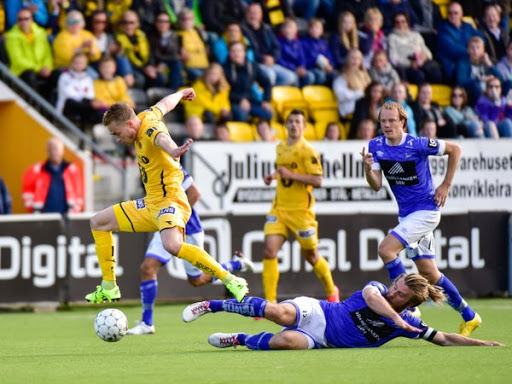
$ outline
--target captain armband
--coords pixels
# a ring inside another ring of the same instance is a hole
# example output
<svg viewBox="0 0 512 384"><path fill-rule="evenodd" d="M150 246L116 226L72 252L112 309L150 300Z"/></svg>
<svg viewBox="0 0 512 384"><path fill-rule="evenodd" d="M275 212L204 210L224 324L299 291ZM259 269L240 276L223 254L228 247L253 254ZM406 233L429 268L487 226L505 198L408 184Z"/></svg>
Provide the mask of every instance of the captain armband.
<svg viewBox="0 0 512 384"><path fill-rule="evenodd" d="M423 331L420 335L420 339L421 338L430 342L431 342L437 333L438 332L434 329L429 327Z"/></svg>

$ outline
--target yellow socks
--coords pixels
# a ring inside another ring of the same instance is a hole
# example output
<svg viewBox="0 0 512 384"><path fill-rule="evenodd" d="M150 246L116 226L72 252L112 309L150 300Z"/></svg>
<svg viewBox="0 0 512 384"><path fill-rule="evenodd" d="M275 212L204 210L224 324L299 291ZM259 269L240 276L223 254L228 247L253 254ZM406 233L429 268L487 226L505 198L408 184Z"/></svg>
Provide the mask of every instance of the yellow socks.
<svg viewBox="0 0 512 384"><path fill-rule="evenodd" d="M277 289L279 277L278 262L277 258L275 259L263 259L263 264L262 281L264 293L266 299L271 302L277 302Z"/></svg>
<svg viewBox="0 0 512 384"><path fill-rule="evenodd" d="M327 295L333 294L335 290L335 287L330 269L327 260L323 257L319 256L317 263L313 267L313 269L315 274L321 282L324 288Z"/></svg>
<svg viewBox="0 0 512 384"><path fill-rule="evenodd" d="M218 279L223 280L228 276L229 272L227 271L216 261L206 252L200 248L194 245L183 243L179 252L177 256L181 258L190 262L193 266Z"/></svg>
<svg viewBox="0 0 512 384"><path fill-rule="evenodd" d="M108 282L112 282L115 287L116 276L115 278L115 267L116 261L114 257L114 240L111 232L91 230L95 243L97 256L102 273L104 283L109 286ZM105 289L109 287L104 286Z"/></svg>

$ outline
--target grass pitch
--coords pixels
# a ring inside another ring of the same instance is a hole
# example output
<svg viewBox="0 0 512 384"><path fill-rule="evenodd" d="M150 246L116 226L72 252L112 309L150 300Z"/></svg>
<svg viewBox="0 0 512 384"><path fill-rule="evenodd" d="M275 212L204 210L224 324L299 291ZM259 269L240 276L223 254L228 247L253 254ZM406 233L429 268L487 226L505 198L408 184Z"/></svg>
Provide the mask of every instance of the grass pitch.
<svg viewBox="0 0 512 384"><path fill-rule="evenodd" d="M244 348L219 350L210 346L206 341L209 334L218 331L244 331L251 333L266 331L278 331L279 327L266 320L257 321L236 315L221 313L207 315L190 324L181 322L181 312L185 305L157 305L155 314L156 334L145 336L128 336L116 343L108 343L101 340L94 334L93 320L97 312L108 306L93 306L52 313L0 313L0 383L50 383L54 384L95 383L259 383L433 383L512 383L512 299L486 299L469 302L483 317L483 327L474 333L475 338L502 341L506 347L439 347L422 340L397 339L377 349L342 349L303 351L251 351ZM457 332L460 317L446 305L440 308L425 304L420 307L423 320L436 329L451 332ZM131 325L140 318L140 307L119 307L128 317Z"/></svg>

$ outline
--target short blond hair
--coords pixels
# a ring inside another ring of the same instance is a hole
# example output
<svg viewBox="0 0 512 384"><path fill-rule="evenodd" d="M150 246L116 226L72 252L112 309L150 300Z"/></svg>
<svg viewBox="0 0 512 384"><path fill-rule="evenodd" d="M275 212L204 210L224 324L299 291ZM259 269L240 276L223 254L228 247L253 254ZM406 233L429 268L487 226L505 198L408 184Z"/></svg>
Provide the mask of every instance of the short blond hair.
<svg viewBox="0 0 512 384"><path fill-rule="evenodd" d="M380 108L378 118L380 121L380 117L382 110L386 109L389 110L396 110L401 121L405 121L406 124L407 122L408 116L407 112L401 104L397 102L393 101L386 101Z"/></svg>
<svg viewBox="0 0 512 384"><path fill-rule="evenodd" d="M135 117L136 117L134 110L131 106L124 102L118 102L109 107L109 109L103 114L102 124L108 127L112 124L121 124Z"/></svg>

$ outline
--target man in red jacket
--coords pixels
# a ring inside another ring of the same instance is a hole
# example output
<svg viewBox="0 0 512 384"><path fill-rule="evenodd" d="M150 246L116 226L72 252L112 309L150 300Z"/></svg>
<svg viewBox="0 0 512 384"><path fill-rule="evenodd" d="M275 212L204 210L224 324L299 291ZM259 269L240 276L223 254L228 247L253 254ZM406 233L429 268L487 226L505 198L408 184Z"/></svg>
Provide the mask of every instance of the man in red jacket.
<svg viewBox="0 0 512 384"><path fill-rule="evenodd" d="M54 137L48 140L47 144L48 160L37 163L26 170L23 176L22 191L22 195L25 207L29 212L40 212L44 213L55 212L64 214L72 212L74 213L83 211L84 203L84 195L82 174L80 168L75 164L64 161L64 144L59 139Z"/></svg>

